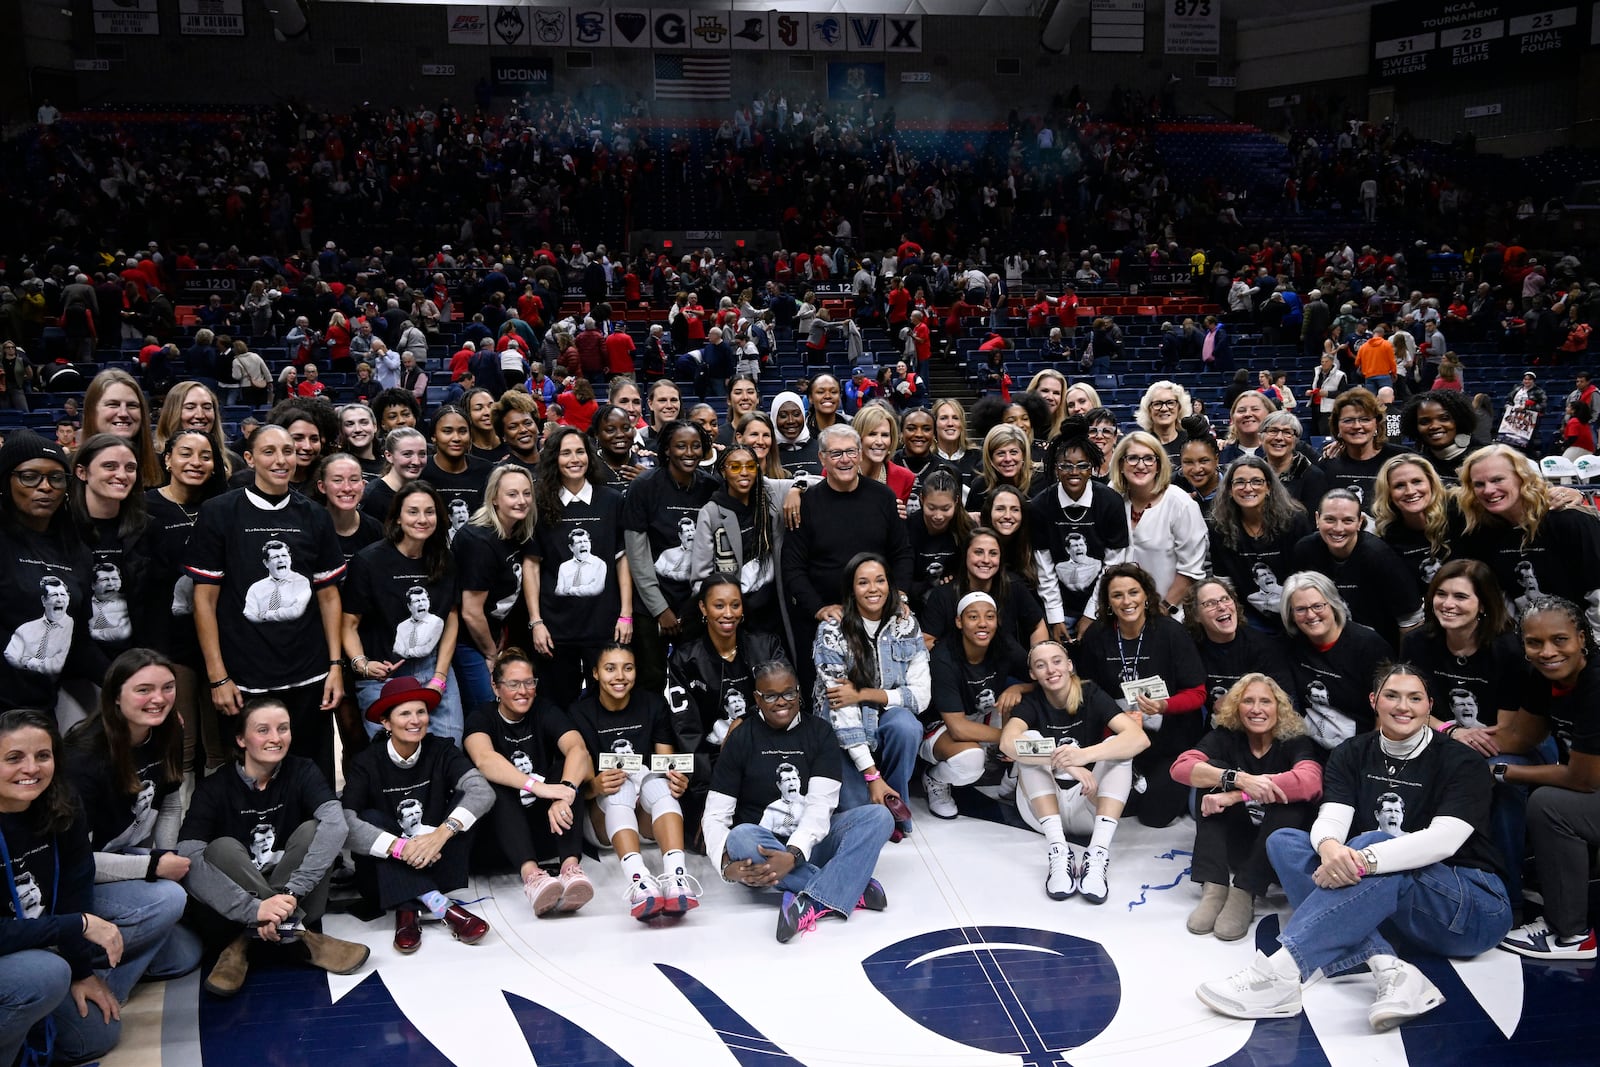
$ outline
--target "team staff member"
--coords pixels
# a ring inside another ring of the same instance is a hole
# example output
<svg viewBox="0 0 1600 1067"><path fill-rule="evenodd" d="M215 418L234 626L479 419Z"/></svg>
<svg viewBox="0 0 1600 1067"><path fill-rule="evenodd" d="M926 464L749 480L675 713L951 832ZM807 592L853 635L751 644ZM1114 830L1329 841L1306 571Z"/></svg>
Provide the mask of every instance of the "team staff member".
<svg viewBox="0 0 1600 1067"><path fill-rule="evenodd" d="M346 568L328 512L304 496L290 492L289 481L295 465L294 444L286 428L268 424L257 429L247 444L245 457L254 474L253 485L228 491L202 506L185 567L195 582L195 620L214 705L222 715L238 715L247 698L271 694L285 706L294 725L294 753L312 759L331 784L334 775L331 714L344 691L339 582Z"/></svg>
<svg viewBox="0 0 1600 1067"><path fill-rule="evenodd" d="M1286 691L1293 692L1295 687L1282 635L1267 633L1244 624L1238 597L1227 578L1212 576L1193 586L1185 603L1184 625L1194 639L1206 676L1206 708L1208 715L1214 714L1217 703L1241 679L1251 673L1264 673Z"/></svg>
<svg viewBox="0 0 1600 1067"><path fill-rule="evenodd" d="M436 490L442 499L440 521L446 524L451 541L483 502L483 490L493 464L473 453L470 424L466 414L456 406L444 405L435 413L432 438L434 450L420 476Z"/></svg>
<svg viewBox="0 0 1600 1067"><path fill-rule="evenodd" d="M1361 501L1349 490L1334 488L1324 495L1316 513L1316 533L1304 536L1288 555L1290 572L1315 572L1327 576L1338 589L1354 621L1374 629L1397 649L1400 637L1422 623L1422 603L1414 572L1382 539L1362 529Z"/></svg>
<svg viewBox="0 0 1600 1067"><path fill-rule="evenodd" d="M1121 495L1091 477L1105 461L1105 456L1087 434L1087 423L1077 416L1063 420L1061 433L1051 441L1046 454L1046 472L1053 472L1057 482L1031 499L1029 536L1034 549L1040 598L1053 639L1064 641L1087 626L1087 621L1080 623L1105 566L1121 561L1130 543L1127 514Z"/></svg>

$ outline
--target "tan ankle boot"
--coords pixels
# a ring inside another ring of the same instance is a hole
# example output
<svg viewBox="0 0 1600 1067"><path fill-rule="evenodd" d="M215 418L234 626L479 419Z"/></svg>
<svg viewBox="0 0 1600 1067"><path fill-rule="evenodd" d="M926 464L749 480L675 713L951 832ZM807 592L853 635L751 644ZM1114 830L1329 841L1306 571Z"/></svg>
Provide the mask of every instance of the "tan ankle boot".
<svg viewBox="0 0 1600 1067"><path fill-rule="evenodd" d="M299 941L308 948L312 965L335 974L350 974L360 969L370 956L370 949L366 946L306 930L299 933Z"/></svg>
<svg viewBox="0 0 1600 1067"><path fill-rule="evenodd" d="M1231 886L1228 891L1227 899L1214 924L1214 934L1219 940L1234 941L1243 938L1249 931L1253 918L1253 895L1250 891Z"/></svg>
<svg viewBox="0 0 1600 1067"><path fill-rule="evenodd" d="M214 996L226 998L236 995L240 990L248 972L248 950L252 934L242 933L224 949L213 968L203 983L204 988Z"/></svg>
<svg viewBox="0 0 1600 1067"><path fill-rule="evenodd" d="M1187 928L1190 933L1200 935L1212 933L1218 916L1228 897L1228 886L1218 883L1203 883L1202 898L1187 920Z"/></svg>

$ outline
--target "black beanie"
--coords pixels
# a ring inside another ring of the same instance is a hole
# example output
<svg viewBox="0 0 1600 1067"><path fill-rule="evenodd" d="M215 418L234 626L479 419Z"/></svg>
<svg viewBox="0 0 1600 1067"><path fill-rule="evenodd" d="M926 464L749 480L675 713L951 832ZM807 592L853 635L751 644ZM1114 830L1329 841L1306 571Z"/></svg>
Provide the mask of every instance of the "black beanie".
<svg viewBox="0 0 1600 1067"><path fill-rule="evenodd" d="M19 430L8 435L0 452L0 484L8 483L10 475L26 461L43 458L57 463L65 470L70 470L70 463L65 453L59 446L28 430Z"/></svg>

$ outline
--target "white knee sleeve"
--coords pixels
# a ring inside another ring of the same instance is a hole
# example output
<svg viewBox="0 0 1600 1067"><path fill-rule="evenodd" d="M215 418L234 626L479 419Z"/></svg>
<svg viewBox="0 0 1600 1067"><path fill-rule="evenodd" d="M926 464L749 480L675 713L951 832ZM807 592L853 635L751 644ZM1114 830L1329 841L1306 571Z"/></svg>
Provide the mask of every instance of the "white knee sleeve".
<svg viewBox="0 0 1600 1067"><path fill-rule="evenodd" d="M653 822L666 814L677 814L681 816L682 811L678 800L671 795L670 788L664 776L653 775L644 782L639 791L640 799Z"/></svg>
<svg viewBox="0 0 1600 1067"><path fill-rule="evenodd" d="M1031 765L1019 765L1019 786L1016 796L1016 804L1019 814L1030 827L1037 831L1041 829L1039 817L1033 810L1032 800L1055 795L1064 831L1073 834L1087 834L1093 827L1095 812L1094 802L1085 797L1076 779L1058 780L1048 768Z"/></svg>
<svg viewBox="0 0 1600 1067"><path fill-rule="evenodd" d="M639 784L630 776L616 792L605 798L602 803L602 810L608 840L614 838L617 833L626 830L638 833L638 822L636 810L639 799Z"/></svg>
<svg viewBox="0 0 1600 1067"><path fill-rule="evenodd" d="M1121 760L1107 761L1103 760L1095 765L1093 769L1096 779L1098 795L1106 799L1125 802L1131 793L1133 780L1132 760Z"/></svg>
<svg viewBox="0 0 1600 1067"><path fill-rule="evenodd" d="M985 751L981 746L962 750L946 760L935 762L931 775L936 779L951 785L969 785L978 781L985 771L987 759Z"/></svg>

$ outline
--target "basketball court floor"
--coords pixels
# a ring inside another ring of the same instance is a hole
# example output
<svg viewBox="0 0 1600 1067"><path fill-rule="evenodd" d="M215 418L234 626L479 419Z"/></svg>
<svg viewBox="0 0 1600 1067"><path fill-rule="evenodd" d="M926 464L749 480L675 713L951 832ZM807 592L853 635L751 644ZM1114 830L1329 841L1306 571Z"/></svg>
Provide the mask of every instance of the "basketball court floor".
<svg viewBox="0 0 1600 1067"><path fill-rule="evenodd" d="M1446 1004L1416 1022L1379 1036L1365 1024L1373 983L1368 975L1322 981L1308 989L1302 1018L1261 1023L1231 1021L1212 1014L1192 994L1196 983L1244 967L1255 943L1272 945L1280 915L1267 909L1250 938L1230 944L1188 934L1183 923L1198 894L1187 876L1190 822L1157 832L1126 821L1113 847L1110 899L1102 906L1045 897L1042 838L1027 831L981 819L935 820L918 804L915 836L885 848L876 872L890 899L888 911L826 921L786 946L774 941L777 897L721 883L703 857L691 861L706 890L699 908L683 918L644 925L628 917L615 857L584 864L596 885L596 900L575 915L536 920L511 875L475 880L472 905L494 928L480 945L461 946L439 925L427 925L419 952L403 958L391 949L392 921L329 915L326 932L372 945L370 963L357 975L335 978L309 968L257 964L241 996L225 1002L200 992L199 976L140 990L129 1039L105 1067L243 1064L330 1067L601 1067L1022 1067L1210 1067L1426 1067L1597 1063L1599 989L1593 963L1538 965L1498 950L1464 963L1409 953L1447 997Z"/></svg>

